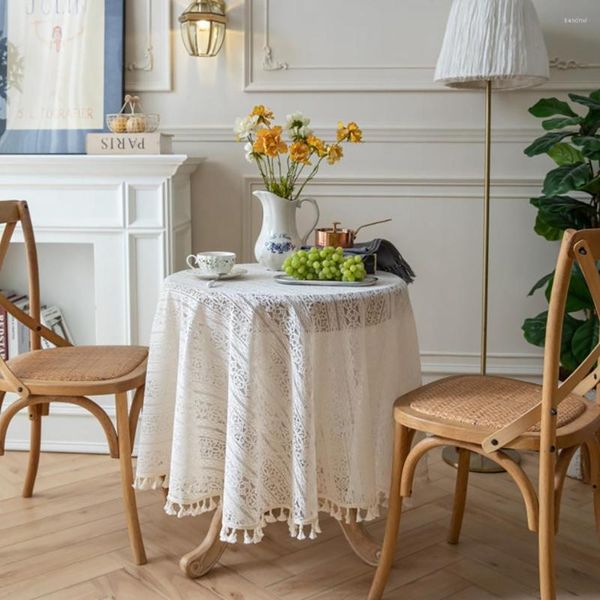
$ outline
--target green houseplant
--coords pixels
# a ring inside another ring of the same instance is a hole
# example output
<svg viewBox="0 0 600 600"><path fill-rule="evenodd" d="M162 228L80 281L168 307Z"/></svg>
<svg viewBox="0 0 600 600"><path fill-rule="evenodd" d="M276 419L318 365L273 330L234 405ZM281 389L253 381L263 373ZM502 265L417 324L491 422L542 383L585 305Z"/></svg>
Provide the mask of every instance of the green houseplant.
<svg viewBox="0 0 600 600"><path fill-rule="evenodd" d="M544 181L542 195L529 201L538 209L534 228L537 233L548 240L559 240L566 229L582 229L600 226L600 112L600 89L587 96L570 94L569 98L579 109L578 113L570 103L554 98L543 98L528 110L533 116L544 119L541 126L548 132L534 141L524 151L527 156L546 154L556 163L557 167L548 172ZM568 295L561 351L561 365L566 372L573 371L597 343L599 336L599 322L591 296L579 269L575 266L572 272ZM547 315L546 311L525 320L522 327L525 338L530 344L544 346ZM548 300L552 288L554 271L541 278L532 288L529 295L543 288Z"/></svg>

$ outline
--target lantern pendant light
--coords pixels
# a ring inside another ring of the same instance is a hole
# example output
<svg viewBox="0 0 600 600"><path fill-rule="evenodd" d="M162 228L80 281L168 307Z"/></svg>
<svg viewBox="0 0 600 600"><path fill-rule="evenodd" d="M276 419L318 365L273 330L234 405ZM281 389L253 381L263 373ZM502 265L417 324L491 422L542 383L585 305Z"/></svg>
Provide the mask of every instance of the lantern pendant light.
<svg viewBox="0 0 600 600"><path fill-rule="evenodd" d="M179 17L182 38L187 51L191 56L206 57L214 56L219 52L224 40L226 27L225 4L224 0L193 0Z"/></svg>

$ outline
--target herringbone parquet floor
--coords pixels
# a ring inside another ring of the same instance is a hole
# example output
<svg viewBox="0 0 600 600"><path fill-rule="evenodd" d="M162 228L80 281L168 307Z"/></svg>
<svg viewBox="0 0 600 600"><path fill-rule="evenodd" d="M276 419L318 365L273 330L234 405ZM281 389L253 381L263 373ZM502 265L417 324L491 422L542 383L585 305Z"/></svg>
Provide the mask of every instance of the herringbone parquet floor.
<svg viewBox="0 0 600 600"><path fill-rule="evenodd" d="M206 517L178 519L163 514L161 492L137 493L149 564L138 568L131 561L121 504L117 463L104 456L57 454L43 454L35 497L26 501L19 496L27 454L11 452L0 458L0 599L18 600L38 598L57 600L136 599L263 600L364 600L374 570L355 558L333 519L322 517L323 534L314 542L292 540L281 522L269 526L262 544L234 546L224 554L221 563L204 579L190 581L178 570L178 558L198 543L209 523ZM441 462L438 454L430 455L429 482L421 482L403 518L396 562L385 599L414 600L483 600L495 598L528 599L537 598L536 538L525 527L525 515L518 493L506 475L472 475L461 542L454 547L445 543L455 471ZM569 479L563 497L562 527L558 539L558 571L560 598L600 599L600 542L594 530L590 488ZM369 526L374 535L382 536L383 520ZM533 457L524 457L528 471L536 470Z"/></svg>

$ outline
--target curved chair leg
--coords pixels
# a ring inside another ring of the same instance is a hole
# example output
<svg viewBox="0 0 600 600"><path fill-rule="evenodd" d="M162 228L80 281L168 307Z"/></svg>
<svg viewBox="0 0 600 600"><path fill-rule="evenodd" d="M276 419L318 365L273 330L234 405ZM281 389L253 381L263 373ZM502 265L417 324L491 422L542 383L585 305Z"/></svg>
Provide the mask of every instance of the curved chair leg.
<svg viewBox="0 0 600 600"><path fill-rule="evenodd" d="M590 462L590 477L593 490L593 499L595 519L597 533L600 534L600 443L597 437L594 437L585 444L588 450Z"/></svg>
<svg viewBox="0 0 600 600"><path fill-rule="evenodd" d="M32 496L39 465L41 442L42 406L39 404L29 406L30 432L30 442L29 457L27 471L22 493L23 498L29 498Z"/></svg>
<svg viewBox="0 0 600 600"><path fill-rule="evenodd" d="M147 561L140 528L133 482L133 475L131 457L131 444L129 422L127 393L117 393L116 398L117 427L119 448L119 458L121 475L122 493L127 522L130 544L136 565L145 565Z"/></svg>
<svg viewBox="0 0 600 600"><path fill-rule="evenodd" d="M463 448L458 449L459 454L452 514L450 528L447 539L447 542L451 544L457 544L458 542L462 525L465 507L468 483L471 451Z"/></svg>
<svg viewBox="0 0 600 600"><path fill-rule="evenodd" d="M557 460L556 464L554 481L555 511L555 531L558 532L560 519L560 513L562 492L564 487L564 483L569 465L573 457L579 446L575 446L562 449Z"/></svg>
<svg viewBox="0 0 600 600"><path fill-rule="evenodd" d="M556 600L555 549L555 501L554 478L556 466L556 451L554 447L549 448L543 443L547 440L542 439L540 453L539 503L538 538L539 570L541 600Z"/></svg>
<svg viewBox="0 0 600 600"><path fill-rule="evenodd" d="M145 385L143 385L136 389L130 409L129 418L130 435L132 450L133 450L139 417L143 402L145 390Z"/></svg>
<svg viewBox="0 0 600 600"><path fill-rule="evenodd" d="M378 567L368 595L368 600L380 600L387 582L394 558L402 506L402 498L400 494L400 485L404 463L409 451L414 431L396 422L395 426L394 449L391 486L389 496L389 505L384 540Z"/></svg>

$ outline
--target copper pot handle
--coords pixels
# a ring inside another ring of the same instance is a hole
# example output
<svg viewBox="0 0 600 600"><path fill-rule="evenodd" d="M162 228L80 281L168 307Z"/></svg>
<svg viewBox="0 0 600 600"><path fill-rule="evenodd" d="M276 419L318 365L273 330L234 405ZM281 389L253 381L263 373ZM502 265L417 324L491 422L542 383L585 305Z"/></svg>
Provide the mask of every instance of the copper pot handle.
<svg viewBox="0 0 600 600"><path fill-rule="evenodd" d="M309 235L316 229L318 222L320 218L320 211L317 203L315 199L309 198L302 198L297 201L297 206L300 207L304 202L308 202L314 206L316 213L314 222L310 228L305 235L301 237L301 241L302 245L306 245Z"/></svg>
<svg viewBox="0 0 600 600"><path fill-rule="evenodd" d="M365 224L362 225L353 231L353 236L356 237L357 233L363 228L374 225L379 224L380 224L392 221L392 217L387 219L378 221Z"/></svg>

